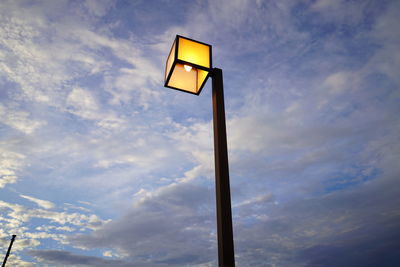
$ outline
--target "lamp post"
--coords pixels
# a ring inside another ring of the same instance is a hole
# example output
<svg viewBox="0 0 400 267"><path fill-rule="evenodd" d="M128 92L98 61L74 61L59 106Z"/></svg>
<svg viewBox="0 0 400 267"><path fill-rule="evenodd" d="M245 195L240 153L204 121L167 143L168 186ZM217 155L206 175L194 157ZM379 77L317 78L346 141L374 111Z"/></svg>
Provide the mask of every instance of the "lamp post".
<svg viewBox="0 0 400 267"><path fill-rule="evenodd" d="M210 45L177 35L170 52L166 63L165 80L164 86L174 89L194 94L199 95L209 76L212 78L212 92L213 114L214 138L215 171L216 187L216 202L217 224L218 246L218 261L220 267L231 267L235 266L232 222L231 203L228 162L224 99L222 70L217 68L212 68L212 50Z"/></svg>

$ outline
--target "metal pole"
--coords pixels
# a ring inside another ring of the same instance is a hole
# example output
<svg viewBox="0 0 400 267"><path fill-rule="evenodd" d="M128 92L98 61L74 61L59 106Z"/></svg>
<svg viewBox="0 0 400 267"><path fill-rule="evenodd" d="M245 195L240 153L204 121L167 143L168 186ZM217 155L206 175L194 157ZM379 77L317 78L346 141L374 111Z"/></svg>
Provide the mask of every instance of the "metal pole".
<svg viewBox="0 0 400 267"><path fill-rule="evenodd" d="M12 236L9 247L3 262L2 267L6 267L5 266L10 253L11 249L12 246L15 239L16 235L12 235Z"/></svg>
<svg viewBox="0 0 400 267"><path fill-rule="evenodd" d="M235 267L232 221L231 202L229 178L227 143L226 133L225 112L224 103L223 82L222 69L214 68L212 72L212 91L213 113L214 137L215 170L216 186L216 202L217 224L218 246L218 255L219 267Z"/></svg>

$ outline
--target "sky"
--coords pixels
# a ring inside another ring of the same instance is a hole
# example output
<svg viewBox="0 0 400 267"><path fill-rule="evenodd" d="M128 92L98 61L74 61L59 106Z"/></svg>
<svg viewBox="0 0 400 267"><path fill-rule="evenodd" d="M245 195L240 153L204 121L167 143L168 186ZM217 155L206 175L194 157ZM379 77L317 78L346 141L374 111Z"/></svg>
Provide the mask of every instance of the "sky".
<svg viewBox="0 0 400 267"><path fill-rule="evenodd" d="M0 254L5 255L12 235L17 234L8 262L8 266L200 266L217 266L217 253L212 115L210 79L198 97L164 87L164 66L176 34L211 44L213 51L213 66L223 69L236 265L241 266L400 266L400 115L400 2L395 0L282 0L278 1L212 0L207 1L147 0L56 1L0 0Z"/></svg>

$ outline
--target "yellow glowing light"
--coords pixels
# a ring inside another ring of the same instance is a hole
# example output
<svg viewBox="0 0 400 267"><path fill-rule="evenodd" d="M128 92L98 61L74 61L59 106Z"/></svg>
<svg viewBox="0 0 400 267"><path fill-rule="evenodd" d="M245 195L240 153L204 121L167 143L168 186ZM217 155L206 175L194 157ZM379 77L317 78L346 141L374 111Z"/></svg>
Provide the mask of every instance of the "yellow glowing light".
<svg viewBox="0 0 400 267"><path fill-rule="evenodd" d="M207 79L212 68L211 63L211 46L200 42L183 37L178 35L175 40L170 51L166 64L165 79L165 86L168 87L188 92L195 94L199 94Z"/></svg>
<svg viewBox="0 0 400 267"><path fill-rule="evenodd" d="M184 65L184 69L188 72L190 72L192 70L192 66L186 65Z"/></svg>
<svg viewBox="0 0 400 267"><path fill-rule="evenodd" d="M209 68L210 66L210 51L209 46L186 39L182 38L179 38L179 42L178 55L177 54L178 59L205 67Z"/></svg>

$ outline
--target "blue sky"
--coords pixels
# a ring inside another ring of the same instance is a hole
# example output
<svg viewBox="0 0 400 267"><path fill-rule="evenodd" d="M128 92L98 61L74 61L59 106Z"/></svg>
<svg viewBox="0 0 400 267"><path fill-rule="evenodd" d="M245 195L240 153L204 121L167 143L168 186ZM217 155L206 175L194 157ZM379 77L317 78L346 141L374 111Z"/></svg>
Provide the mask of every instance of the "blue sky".
<svg viewBox="0 0 400 267"><path fill-rule="evenodd" d="M209 81L199 97L162 87L166 57L177 33L213 45L213 66L223 69L232 197L236 262L238 266L400 266L400 193L398 157L400 153L400 54L399 1L290 0L274 1L217 0L203 1L62 1L14 1L2 0L0 4L0 235L1 254L5 254L12 234L18 235L8 262L12 266L217 266L211 95Z"/></svg>

